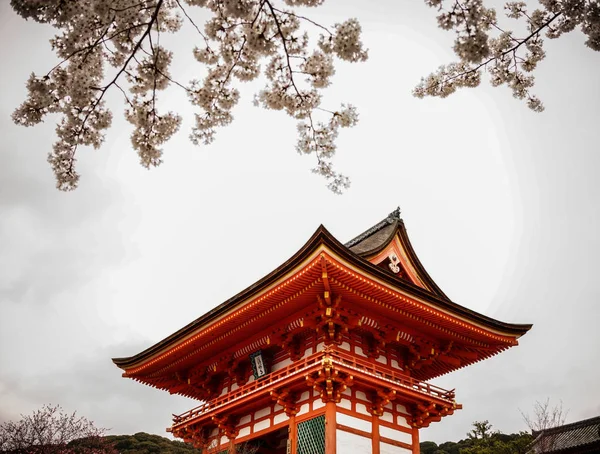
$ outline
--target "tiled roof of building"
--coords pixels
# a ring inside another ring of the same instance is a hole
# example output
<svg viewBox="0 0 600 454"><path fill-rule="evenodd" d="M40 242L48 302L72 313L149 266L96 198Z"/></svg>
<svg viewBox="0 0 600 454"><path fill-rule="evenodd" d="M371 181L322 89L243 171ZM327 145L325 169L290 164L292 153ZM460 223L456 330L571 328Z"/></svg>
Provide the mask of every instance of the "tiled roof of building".
<svg viewBox="0 0 600 454"><path fill-rule="evenodd" d="M188 337L211 324L234 308L256 296L263 293L279 279L302 265L310 254L318 248L323 246L355 268L367 273L386 285L392 286L449 315L477 325L478 329L493 330L507 336L513 336L517 339L528 331L532 325L507 323L491 318L455 303L448 298L439 288L424 269L411 245L398 208L380 222L346 244L342 244L321 225L303 247L284 263L261 279L231 298L151 347L131 357L113 358L113 362L119 367L125 369L150 361L153 357L182 342ZM411 262L424 282L426 287L421 287L386 270L370 262L368 258L382 249L397 235ZM472 361L478 361L488 356L482 354Z"/></svg>
<svg viewBox="0 0 600 454"><path fill-rule="evenodd" d="M600 453L600 416L533 433L535 439L531 446L531 452L536 454L540 453Z"/></svg>
<svg viewBox="0 0 600 454"><path fill-rule="evenodd" d="M384 245L395 232L397 222L401 220L399 207L396 210L389 214L387 218L381 221L356 237L343 245L348 248L353 252L360 255L370 252Z"/></svg>

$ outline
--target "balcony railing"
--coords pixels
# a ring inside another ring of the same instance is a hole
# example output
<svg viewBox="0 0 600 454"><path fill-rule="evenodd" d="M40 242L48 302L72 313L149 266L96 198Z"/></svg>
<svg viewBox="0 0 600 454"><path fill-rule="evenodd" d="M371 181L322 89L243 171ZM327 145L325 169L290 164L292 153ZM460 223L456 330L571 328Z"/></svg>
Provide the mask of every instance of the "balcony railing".
<svg viewBox="0 0 600 454"><path fill-rule="evenodd" d="M294 378L303 372L307 373L318 370L322 367L323 361L327 360L350 373L354 371L373 378L380 381L384 381L395 387L400 387L427 397L432 397L449 402L454 402L455 395L454 390L449 391L428 383L419 381L389 367L360 358L354 356L335 347L327 347L322 351L317 352L279 370L274 371L264 377L246 384L233 391L227 393L214 399L204 402L200 405L180 415L173 415L173 427L191 420L197 417L244 398L249 397L267 388L274 388Z"/></svg>

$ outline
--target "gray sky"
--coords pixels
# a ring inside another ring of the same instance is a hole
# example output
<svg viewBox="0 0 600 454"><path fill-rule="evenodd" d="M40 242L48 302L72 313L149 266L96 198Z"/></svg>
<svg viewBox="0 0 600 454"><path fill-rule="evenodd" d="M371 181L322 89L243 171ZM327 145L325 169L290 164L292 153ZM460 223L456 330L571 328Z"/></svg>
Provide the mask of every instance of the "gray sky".
<svg viewBox="0 0 600 454"><path fill-rule="evenodd" d="M121 118L122 106L114 96L115 120L102 150L80 150L81 188L68 194L58 192L45 158L54 140L53 118L32 130L13 125L9 115L25 96L24 82L32 71L45 72L56 62L47 43L53 30L18 18L5 2L0 3L0 153L0 420L15 418L48 403L57 403L119 433L149 432L163 434L171 416L197 404L121 378L110 357L131 355L155 343L265 275L296 252L322 222L342 242L365 230L400 205L415 250L434 280L457 303L504 321L535 324L520 346L484 362L433 381L440 386L455 389L464 409L421 432L421 438L439 442L463 438L474 420L487 419L503 433L526 429L518 410L529 411L536 400L563 401L570 422L600 414L600 329L600 254L599 155L600 55L584 47L579 31L547 44L547 59L540 65L536 90L548 109L542 114L532 113L505 88L479 87L444 99L414 100L410 91L423 75L452 60L450 35L436 28L434 12L420 2L372 2L331 0L316 17L326 25L352 16L360 19L371 58L362 65L341 64L324 104L355 103L361 115L357 127L341 132L336 165L352 178L352 187L344 196L333 196L310 170L314 162L295 153L296 124L282 114L252 107L250 100L258 84L245 85L234 124L220 132L211 147L195 147L187 140L192 113L184 95L173 89L162 107L180 111L185 117L181 132L165 147L165 164L150 172L140 167L129 143L130 128ZM194 36L169 43L177 53L173 73L183 80L203 75L189 55Z"/></svg>

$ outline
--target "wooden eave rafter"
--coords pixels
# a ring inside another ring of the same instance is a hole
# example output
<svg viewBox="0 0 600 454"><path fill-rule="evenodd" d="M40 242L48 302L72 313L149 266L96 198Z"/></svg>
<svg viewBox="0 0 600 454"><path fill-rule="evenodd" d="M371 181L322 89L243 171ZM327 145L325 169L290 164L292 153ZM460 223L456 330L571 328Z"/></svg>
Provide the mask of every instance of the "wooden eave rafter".
<svg viewBox="0 0 600 454"><path fill-rule="evenodd" d="M430 324L434 330L438 327L450 330L460 327L470 334L491 335L507 347L516 344L516 339L528 331L532 325L520 325L501 322L465 308L443 297L397 277L353 253L336 239L321 225L307 243L289 260L253 285L157 344L138 354L127 358L115 358L112 362L126 371L124 375L141 379L140 374L144 375L189 358L190 350L212 344L230 332L231 327L236 326L238 330L243 328L239 321L252 319L251 315L263 317L265 311L275 311L277 307L298 297L300 293L325 285L334 285L340 272L346 278L338 280L338 284L357 291L354 287L364 287L366 291L360 298L381 300L390 310L402 310L395 306L404 305L409 317L421 317ZM325 260L329 268L323 270ZM413 250L408 242L407 251Z"/></svg>

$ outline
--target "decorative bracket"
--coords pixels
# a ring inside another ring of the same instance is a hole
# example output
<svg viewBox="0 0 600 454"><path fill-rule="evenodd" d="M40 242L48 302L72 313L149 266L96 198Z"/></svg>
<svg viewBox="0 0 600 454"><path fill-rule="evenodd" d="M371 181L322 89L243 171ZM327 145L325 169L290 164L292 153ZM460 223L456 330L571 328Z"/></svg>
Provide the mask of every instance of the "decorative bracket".
<svg viewBox="0 0 600 454"><path fill-rule="evenodd" d="M335 369L335 368L330 358L325 357L322 361L322 369L306 376L306 381L307 385L318 391L323 402L327 402L332 401L336 403L340 403L342 394L348 387L353 385L353 376Z"/></svg>
<svg viewBox="0 0 600 454"><path fill-rule="evenodd" d="M417 370L424 366L429 365L439 357L442 356L447 361L453 360L447 356L453 346L453 341L449 342L443 346L433 343L421 340L415 342L415 344L409 346L410 358L408 362L408 367L413 370Z"/></svg>
<svg viewBox="0 0 600 454"><path fill-rule="evenodd" d="M212 416L212 420L216 425L221 432L229 439L233 439L237 436L239 431L236 426L238 422L238 418L234 416L230 415L216 415Z"/></svg>
<svg viewBox="0 0 600 454"><path fill-rule="evenodd" d="M409 422L414 428L423 428L428 427L430 423L440 421L442 417L453 414L454 410L461 407L455 403L446 406L433 403L426 405L419 404L414 407L412 413L412 417Z"/></svg>
<svg viewBox="0 0 600 454"><path fill-rule="evenodd" d="M210 431L208 426L200 426L202 427L183 428L173 433L174 437L183 438L185 442L191 443L195 448L205 450L209 444L209 435Z"/></svg>
<svg viewBox="0 0 600 454"><path fill-rule="evenodd" d="M338 345L342 343L342 338L344 333L348 332L348 326L344 321L342 316L338 309L341 302L341 296L337 296L332 302L329 292L325 292L325 297L323 298L317 296L319 311L316 318L316 332L324 332L325 336L325 344L329 345L333 343Z"/></svg>
<svg viewBox="0 0 600 454"><path fill-rule="evenodd" d="M302 341L302 339L296 334L290 333L286 333L282 335L281 341L281 345L283 349L289 352L291 361L296 361L300 360L303 356L305 352L305 346Z"/></svg>
<svg viewBox="0 0 600 454"><path fill-rule="evenodd" d="M285 414L289 417L293 416L298 412L298 408L296 404L298 397L295 393L292 392L288 389L284 388L279 390L272 390L270 393L272 399L276 401L276 403L284 408Z"/></svg>
<svg viewBox="0 0 600 454"><path fill-rule="evenodd" d="M382 416L384 411L384 407L391 401L395 400L396 396L396 390L379 389L371 395L371 403L372 401L371 413L375 416Z"/></svg>
<svg viewBox="0 0 600 454"><path fill-rule="evenodd" d="M249 378L252 373L250 365L248 361L244 358L234 358L233 356L228 364L227 372L231 380L235 380L238 386L242 386L246 384Z"/></svg>
<svg viewBox="0 0 600 454"><path fill-rule="evenodd" d="M369 358L376 359L380 356L382 351L385 351L386 344L385 340L383 336L376 332L369 331L364 333L362 337L363 343L363 351Z"/></svg>

